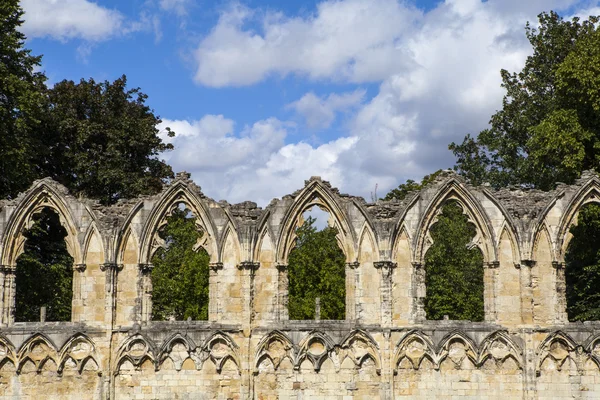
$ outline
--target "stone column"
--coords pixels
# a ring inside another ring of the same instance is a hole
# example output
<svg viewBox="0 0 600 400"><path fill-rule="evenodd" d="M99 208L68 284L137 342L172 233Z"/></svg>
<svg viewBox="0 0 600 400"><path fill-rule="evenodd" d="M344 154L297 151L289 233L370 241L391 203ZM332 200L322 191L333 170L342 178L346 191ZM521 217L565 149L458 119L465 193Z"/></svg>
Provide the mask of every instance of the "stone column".
<svg viewBox="0 0 600 400"><path fill-rule="evenodd" d="M84 320L83 299L83 288L85 281L84 273L87 268L86 264L75 264L73 267L74 272L73 276L72 299L72 315L71 317L72 321L80 321Z"/></svg>
<svg viewBox="0 0 600 400"><path fill-rule="evenodd" d="M426 313L424 307L424 303L426 295L426 283L425 285L426 272L424 266L418 262L412 262L413 272L412 276L413 282L412 286L413 294L413 303L412 322L421 322L426 320Z"/></svg>
<svg viewBox="0 0 600 400"><path fill-rule="evenodd" d="M373 263L374 267L380 271L381 281L380 290L381 300L381 324L385 327L390 327L392 324L392 277L393 269L397 267L397 264L391 261L381 261Z"/></svg>
<svg viewBox="0 0 600 400"><path fill-rule="evenodd" d="M278 275L277 290L277 295L276 316L277 320L289 320L289 312L288 308L289 296L289 283L288 266L285 264L277 264Z"/></svg>
<svg viewBox="0 0 600 400"><path fill-rule="evenodd" d="M514 266L520 269L521 297L521 315L522 323L527 324L533 324L533 292L532 269L535 265L536 262L532 260L522 260L520 264Z"/></svg>
<svg viewBox="0 0 600 400"><path fill-rule="evenodd" d="M484 321L493 323L497 321L497 312L496 302L498 301L496 295L498 292L497 288L498 276L498 269L500 265L499 261L491 261L483 264L484 272Z"/></svg>
<svg viewBox="0 0 600 400"><path fill-rule="evenodd" d="M14 308L14 292L13 290L11 295L12 282L14 281L15 268L7 265L0 265L0 324L4 326L11 324L11 308Z"/></svg>
<svg viewBox="0 0 600 400"><path fill-rule="evenodd" d="M105 263L100 265L100 270L106 273L105 277L106 299L106 310L108 315L107 322L113 328L116 318L117 292L117 273L123 269L123 264L109 263Z"/></svg>
<svg viewBox="0 0 600 400"><path fill-rule="evenodd" d="M212 322L218 322L221 318L221 308L219 302L220 300L218 295L219 291L219 276L218 271L223 270L223 263L219 262L209 263L209 301L208 320Z"/></svg>
<svg viewBox="0 0 600 400"><path fill-rule="evenodd" d="M146 323L152 321L152 283L151 274L154 267L153 264L139 264L140 278L140 284L138 290L138 295L141 301L139 314L141 322Z"/></svg>
<svg viewBox="0 0 600 400"><path fill-rule="evenodd" d="M346 320L359 320L361 307L360 306L360 282L359 269L360 263L357 262L346 263L345 273L346 275Z"/></svg>
<svg viewBox="0 0 600 400"><path fill-rule="evenodd" d="M559 262L555 261L551 263L555 272L554 276L556 284L555 298L554 302L555 306L555 314L554 319L555 323L559 324L568 323L566 291L565 264L564 262Z"/></svg>
<svg viewBox="0 0 600 400"><path fill-rule="evenodd" d="M245 261L240 263L237 267L243 274L242 290L245 299L244 304L244 321L251 325L254 318L254 279L256 271L260 265L258 262Z"/></svg>

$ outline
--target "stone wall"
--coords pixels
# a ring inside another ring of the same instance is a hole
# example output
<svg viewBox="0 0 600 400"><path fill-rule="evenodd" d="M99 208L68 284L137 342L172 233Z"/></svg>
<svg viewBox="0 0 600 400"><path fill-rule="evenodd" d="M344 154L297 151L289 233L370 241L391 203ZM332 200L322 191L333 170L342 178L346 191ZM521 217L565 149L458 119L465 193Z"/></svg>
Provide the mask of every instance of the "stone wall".
<svg viewBox="0 0 600 400"><path fill-rule="evenodd" d="M568 323L566 313L564 259L572 227L582 206L600 200L600 178L588 172L573 186L562 185L550 192L473 187L449 171L428 186L400 201L368 203L362 198L343 194L316 176L307 181L303 189L273 201L263 210L251 202L232 204L207 198L185 173L180 175L158 195L119 202L110 208L69 194L66 189L49 179L40 180L16 199L0 200L0 399L56 398L61 399L409 399L513 399L600 398L600 322ZM477 232L472 244L480 249L484 258L485 322L451 321L428 321L423 306L426 294L424 256L432 242L429 230L447 200L458 201ZM338 241L346 257L346 321L289 321L287 309L287 257L295 241L294 231L303 212L315 205L329 212L338 231ZM152 298L151 261L161 243L156 234L172 210L183 202L194 214L204 233L201 244L211 256L209 321L151 322ZM23 234L34 214L46 206L55 209L67 231L67 246L75 261L72 322L28 323L14 321L15 266L24 244Z"/></svg>

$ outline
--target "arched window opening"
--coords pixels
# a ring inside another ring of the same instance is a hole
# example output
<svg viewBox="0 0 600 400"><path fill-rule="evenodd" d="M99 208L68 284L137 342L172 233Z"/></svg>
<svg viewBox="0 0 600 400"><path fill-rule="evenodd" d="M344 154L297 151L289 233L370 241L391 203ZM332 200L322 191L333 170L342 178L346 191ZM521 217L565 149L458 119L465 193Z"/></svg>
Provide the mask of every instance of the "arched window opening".
<svg viewBox="0 0 600 400"><path fill-rule="evenodd" d="M158 233L159 238L164 241L164 246L159 248L154 254L152 258L153 269L151 274L152 284L152 320L208 320L209 292L209 255L202 245L204 233L197 225L195 216L181 203L167 219L166 225L162 227Z"/></svg>
<svg viewBox="0 0 600 400"><path fill-rule="evenodd" d="M448 201L443 207L437 222L431 227L430 232L433 242L425 256L426 288L425 309L428 320L438 320L447 315L449 319L458 320L483 321L484 317L484 284L483 255L479 248L470 248L469 245L476 234L476 228L463 213L462 207L455 201Z"/></svg>
<svg viewBox="0 0 600 400"><path fill-rule="evenodd" d="M67 231L61 224L58 214L49 207L45 207L38 213L32 216L32 226L24 231L25 243L23 252L16 260L15 321L22 322L40 321L40 311L42 307L46 308L46 321L71 321L73 273L73 257L69 254L65 240L67 236Z"/></svg>
<svg viewBox="0 0 600 400"><path fill-rule="evenodd" d="M570 228L571 238L565 257L565 270L567 309L568 320L573 321L600 320L600 204L588 204L580 210L576 224Z"/></svg>
<svg viewBox="0 0 600 400"><path fill-rule="evenodd" d="M345 270L346 258L339 246L336 238L338 231L328 213L315 207L303 214L296 232L296 240L295 245L288 257L289 285L289 319L294 320L308 320L316 318L316 299L319 298L319 318L327 320L345 320L345 301L346 293Z"/></svg>

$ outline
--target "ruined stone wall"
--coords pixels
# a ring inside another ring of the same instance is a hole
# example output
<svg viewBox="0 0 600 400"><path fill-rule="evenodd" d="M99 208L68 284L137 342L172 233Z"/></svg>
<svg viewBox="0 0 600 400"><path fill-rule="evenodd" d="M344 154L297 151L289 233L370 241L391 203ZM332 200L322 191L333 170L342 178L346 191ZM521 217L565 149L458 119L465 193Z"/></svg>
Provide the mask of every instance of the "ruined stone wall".
<svg viewBox="0 0 600 400"><path fill-rule="evenodd" d="M158 195L123 201L109 208L69 194L67 190L49 179L40 180L16 199L0 201L0 399L54 398L59 399L433 399L477 398L482 399L563 399L600 397L600 322L569 323L566 314L564 257L579 210L587 203L600 201L600 178L587 172L574 186L562 185L550 192L473 187L449 171L431 184L399 201L368 203L361 198L343 194L319 178L310 178L301 190L273 201L263 209L251 202L232 204L207 198L186 174L181 174ZM428 321L423 307L426 294L424 256L432 241L429 231L447 200L457 200L478 232L471 243L483 252L485 322ZM346 321L289 321L287 309L287 257L295 242L294 232L302 213L314 205L328 211L338 232L338 242L346 257ZM75 261L72 322L28 323L14 321L15 266L24 244L23 234L34 214L46 206L55 209L68 233L66 244ZM170 212L182 202L196 215L204 247L210 256L209 321L151 322L152 298L151 257L162 244L157 234Z"/></svg>

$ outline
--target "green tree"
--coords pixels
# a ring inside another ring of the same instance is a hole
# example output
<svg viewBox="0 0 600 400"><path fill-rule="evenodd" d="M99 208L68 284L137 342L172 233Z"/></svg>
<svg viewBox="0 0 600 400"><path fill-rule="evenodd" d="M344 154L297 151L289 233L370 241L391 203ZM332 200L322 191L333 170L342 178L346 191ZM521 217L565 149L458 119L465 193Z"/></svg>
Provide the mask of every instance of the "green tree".
<svg viewBox="0 0 600 400"><path fill-rule="evenodd" d="M346 257L338 245L336 237L338 229L327 227L319 232L314 225L315 219L310 216L296 231L296 246L290 253L288 258L289 288L289 318L293 320L306 320L315 318L315 299L319 296L321 307L321 319L340 320L345 319L345 265Z"/></svg>
<svg viewBox="0 0 600 400"><path fill-rule="evenodd" d="M164 180L174 176L171 167L157 157L162 152L173 148L171 144L165 144L158 135L158 125L161 121L146 104L147 97L139 88L127 89L126 76L111 82L96 83L93 79L81 80L78 84L67 80L57 83L48 93L51 110L46 126L45 147L49 149L50 160L41 160L39 164L45 164L45 173L59 181L76 193L99 199L106 204L111 204L122 198L129 198L144 194L154 194L161 190ZM167 128L169 137L174 133Z"/></svg>
<svg viewBox="0 0 600 400"><path fill-rule="evenodd" d="M570 321L600 320L600 204L590 204L582 208L579 213L577 225L571 227L570 231L573 236L569 244L565 259L566 263L565 276L567 287L567 312Z"/></svg>
<svg viewBox="0 0 600 400"><path fill-rule="evenodd" d="M35 151L39 149L37 137L39 131L45 102L44 94L46 78L43 73L34 71L40 67L41 57L31 55L31 51L24 48L25 36L17 30L23 24L22 13L18 0L5 0L0 3L0 198L14 197L29 186L36 176L36 164L34 158Z"/></svg>
<svg viewBox="0 0 600 400"><path fill-rule="evenodd" d="M408 179L405 183L401 184L396 188L392 190L385 196L383 200L388 201L393 199L402 200L411 192L418 191L429 184L433 182L442 171L441 169L429 175L427 175L418 183L413 180Z"/></svg>
<svg viewBox="0 0 600 400"><path fill-rule="evenodd" d="M536 29L527 24L526 35L533 48L533 54L527 58L524 68L519 74L501 70L502 85L506 90L502 108L491 117L489 128L480 132L476 139L467 134L462 144L451 143L449 147L457 158L456 169L475 183L488 182L497 187L513 184L539 188L544 190L551 189L557 181L571 183L584 169L599 168L600 153L600 34L597 28L598 17L591 17L582 23L577 17L567 22L554 12L539 14L540 27Z"/></svg>
<svg viewBox="0 0 600 400"><path fill-rule="evenodd" d="M464 214L461 207L456 201L450 201L444 205L438 220L431 228L433 243L425 255L426 283L426 290L425 309L428 319L435 320L442 319L444 315L448 315L450 319L461 320L482 321L484 317L483 276L483 257L481 251L476 248L467 248L476 233L474 225L468 222L468 218Z"/></svg>
<svg viewBox="0 0 600 400"><path fill-rule="evenodd" d="M33 216L33 223L31 228L27 229L24 233L26 239L23 252L16 261L16 304L15 317L16 321L39 321L41 306L47 306L47 321L71 321L73 265L73 259L68 252L65 240L67 233L66 229L61 225L58 215L49 208L45 208Z"/></svg>
<svg viewBox="0 0 600 400"><path fill-rule="evenodd" d="M153 301L152 314L153 320L166 320L170 318L177 320L184 320L188 318L195 320L208 320L209 288L209 254L202 248L196 251L196 245L203 234L196 229L195 218L187 218L188 210L177 210L167 218L167 225L158 233L165 242L167 247L158 249L152 259L154 267L151 274L153 288L152 295Z"/></svg>

